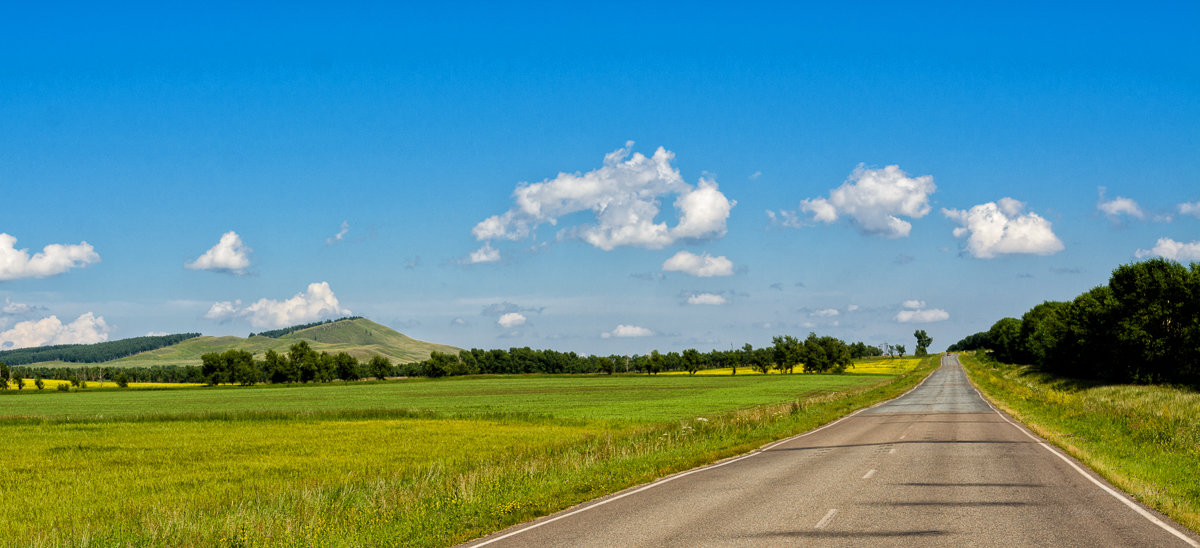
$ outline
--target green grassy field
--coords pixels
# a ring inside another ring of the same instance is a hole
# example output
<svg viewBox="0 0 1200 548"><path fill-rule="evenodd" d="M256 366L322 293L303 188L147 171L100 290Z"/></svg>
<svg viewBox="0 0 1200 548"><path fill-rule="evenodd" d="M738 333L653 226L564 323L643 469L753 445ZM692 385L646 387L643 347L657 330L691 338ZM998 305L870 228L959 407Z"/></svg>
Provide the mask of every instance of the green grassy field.
<svg viewBox="0 0 1200 548"><path fill-rule="evenodd" d="M666 474L752 449L768 441L803 431L915 385L936 362L928 359L923 366L901 377L790 375L722 377L574 376L518 376L304 386L11 394L0 395L0 468L10 473L0 485L0 514L6 517L0 544L14 546L195 545L268 546L448 545Z"/></svg>
<svg viewBox="0 0 1200 548"><path fill-rule="evenodd" d="M1020 420L1040 435L1088 465L1123 490L1193 530L1200 530L1200 440L1200 394L1192 389L1162 386L1108 385L1075 382L1041 373L1027 366L1001 364L963 353L961 360L972 380L992 402Z"/></svg>
<svg viewBox="0 0 1200 548"><path fill-rule="evenodd" d="M879 381L873 377L850 375L790 375L719 377L620 375L613 376L517 375L404 380L400 381L298 385L262 385L251 387L205 387L175 390L84 391L67 393L49 390L0 399L0 422L23 418L79 421L148 420L175 418L317 417L348 412L402 412L413 415L467 417L497 414L516 414L568 419L609 420L631 422L657 422L787 400L798 395L828 393Z"/></svg>

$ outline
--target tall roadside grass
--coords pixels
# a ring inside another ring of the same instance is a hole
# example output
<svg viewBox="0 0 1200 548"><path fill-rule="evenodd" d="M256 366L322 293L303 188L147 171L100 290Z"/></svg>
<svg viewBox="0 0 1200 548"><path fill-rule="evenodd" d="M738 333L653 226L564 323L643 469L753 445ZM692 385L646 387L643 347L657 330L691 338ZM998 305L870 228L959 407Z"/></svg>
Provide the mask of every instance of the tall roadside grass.
<svg viewBox="0 0 1200 548"><path fill-rule="evenodd" d="M240 415L230 420L154 418L136 414L136 420L29 418L0 426L0 463L12 480L0 483L1 546L444 546L464 541L612 492L753 449L775 439L802 432L914 387L936 365L936 356L904 375L830 391L817 384L797 395L768 404L725 408L652 421L541 414L513 397L511 409L489 406L487 412L449 416L442 412L371 412L349 409L291 416L281 412ZM695 397L681 387L674 390L685 401Z"/></svg>
<svg viewBox="0 0 1200 548"><path fill-rule="evenodd" d="M1142 502L1160 511L1193 530L1200 530L1200 393L1191 388L1135 385L1105 385L1059 378L1026 366L1001 364L985 356L968 353L961 355L961 361L976 386L996 405L1020 420L1040 435L1066 451Z"/></svg>

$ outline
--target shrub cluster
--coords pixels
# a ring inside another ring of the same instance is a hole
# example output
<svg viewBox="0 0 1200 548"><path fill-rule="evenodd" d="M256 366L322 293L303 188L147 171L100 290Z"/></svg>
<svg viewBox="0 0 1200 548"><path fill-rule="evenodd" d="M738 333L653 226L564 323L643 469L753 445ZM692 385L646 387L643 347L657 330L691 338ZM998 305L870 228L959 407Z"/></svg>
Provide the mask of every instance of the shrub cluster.
<svg viewBox="0 0 1200 548"><path fill-rule="evenodd" d="M1096 287L1069 302L1047 301L1032 308L1020 318L1003 318L986 331L969 336L948 348L952 351L990 349L999 361L1036 365L1047 372L1070 377L1105 380L1115 382L1200 384L1200 264L1194 263L1187 267L1167 259L1153 259L1116 268L1107 285Z"/></svg>
<svg viewBox="0 0 1200 548"><path fill-rule="evenodd" d="M243 350L233 349L222 352L202 355L201 375L205 383L212 385L230 383L245 385L260 383L288 383L329 382L336 379L348 381L358 380L366 376L373 376L380 379L394 374L394 368L388 359L381 356L374 356L365 367L355 358L344 351L332 355L327 352L316 353L306 340L292 345L287 354L280 354L271 349L266 352L263 361L255 360L253 354Z"/></svg>

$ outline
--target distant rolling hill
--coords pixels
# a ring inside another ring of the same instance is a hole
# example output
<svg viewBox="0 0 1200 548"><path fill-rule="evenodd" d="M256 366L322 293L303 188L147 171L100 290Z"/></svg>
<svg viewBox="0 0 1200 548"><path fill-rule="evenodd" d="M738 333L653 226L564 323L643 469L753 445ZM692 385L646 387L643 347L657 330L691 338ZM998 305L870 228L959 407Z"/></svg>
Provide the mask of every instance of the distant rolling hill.
<svg viewBox="0 0 1200 548"><path fill-rule="evenodd" d="M396 363L422 361L428 358L432 351L458 353L459 348L414 339L385 326L363 318L341 320L298 330L276 338L255 335L249 338L230 336L200 336L172 345L97 364L52 362L31 363L29 367L74 367L93 366L138 367L199 365L203 354L223 351L236 348L252 352L259 358L269 349L284 354L293 345L304 339L317 352L325 351L330 353L345 352L364 362L379 354Z"/></svg>

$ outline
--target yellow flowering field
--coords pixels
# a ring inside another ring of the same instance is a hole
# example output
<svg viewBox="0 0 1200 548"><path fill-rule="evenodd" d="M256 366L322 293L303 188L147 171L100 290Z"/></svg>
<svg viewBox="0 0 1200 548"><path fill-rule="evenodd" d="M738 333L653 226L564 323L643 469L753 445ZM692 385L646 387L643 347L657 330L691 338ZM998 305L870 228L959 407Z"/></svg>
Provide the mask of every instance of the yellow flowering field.
<svg viewBox="0 0 1200 548"><path fill-rule="evenodd" d="M190 383L163 383L141 382L129 382L128 389L180 388L187 387L203 386L202 384ZM114 389L119 388L115 382L110 380L106 380L102 387L100 382L87 382L88 390L95 389ZM44 390L57 390L58 386L62 384L70 384L69 381L53 379L43 379L44 386ZM34 379L25 379L25 386L24 390L36 390L34 383ZM10 390L16 389L10 382Z"/></svg>
<svg viewBox="0 0 1200 548"><path fill-rule="evenodd" d="M891 375L900 374L915 369L921 362L923 358L914 356L905 356L897 358L870 358L857 361L846 371L851 373L866 374L887 374Z"/></svg>

